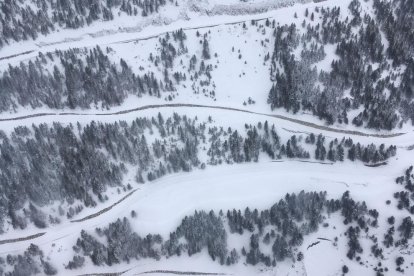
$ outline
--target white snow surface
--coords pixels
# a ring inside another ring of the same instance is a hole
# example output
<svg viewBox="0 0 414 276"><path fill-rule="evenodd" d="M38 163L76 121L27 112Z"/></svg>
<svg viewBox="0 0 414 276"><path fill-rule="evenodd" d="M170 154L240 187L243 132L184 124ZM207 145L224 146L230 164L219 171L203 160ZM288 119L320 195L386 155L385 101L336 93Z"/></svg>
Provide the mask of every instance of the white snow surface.
<svg viewBox="0 0 414 276"><path fill-rule="evenodd" d="M394 214L397 226L406 213L396 211L395 206L385 204L400 189L395 183L395 178L401 175L408 166L414 163L414 152L406 149L414 143L414 133L407 123L401 131L407 133L401 136L386 139L369 137L351 136L355 142L394 145L398 147L397 155L385 166L374 168L364 166L361 162L338 162L333 165L300 162L296 160L274 162L262 157L258 163L219 166L166 176L153 182L140 185L134 183L132 173L125 178L126 183L131 183L136 192L111 210L93 219L77 223L65 221L58 225L47 228L44 236L32 240L10 244L0 245L0 257L12 253L21 253L32 243L37 244L59 271L59 275L79 275L81 270L65 270L64 266L74 255L72 248L82 228L92 233L96 227L103 227L121 217L129 217L132 210L137 211L138 217L130 220L135 231L142 235L159 232L165 239L179 224L184 216L193 214L195 210L218 210L253 208L261 209L268 208L289 193L297 193L301 191L327 191L329 198L338 198L348 189L355 200L366 201L368 208L379 209L380 215L378 233L384 233L387 226L386 218ZM240 24L226 25L234 22L271 17L281 24L290 23L296 20L299 25L302 19L293 19L294 12L303 13L305 8L324 5L347 7L349 0L331 0L327 2L293 6L275 10L276 4L269 0L248 1L243 4L236 0L221 1L217 0L202 1L188 0L184 12L182 7L167 14L158 14L135 23L133 16L108 22L100 22L80 30L62 30L34 41L19 42L0 50L0 58L29 51L35 52L0 61L0 71L4 70L9 62L14 65L35 57L39 51L46 52L77 47L111 46L115 51L114 58L125 58L136 71L141 66L149 67L148 52L157 47L158 40L133 41L159 35L181 28L198 28L214 25L218 26L201 29L203 33L211 30L211 53L217 53L220 60L212 58L211 63L219 65L212 73L216 88L216 101L201 95L195 95L189 88L181 87L174 102L209 104L246 109L259 112L272 113L266 100L270 86L268 66L263 66L263 56L272 50L273 42L268 42L269 48L259 46L264 37L258 32L245 32ZM340 216L333 215L328 221L330 226L308 236L300 249L305 255L304 261L278 263L277 268L255 267L240 262L236 265L228 267L212 261L206 251L191 257L174 257L157 261L144 259L112 266L95 267L88 258L82 273L104 273L130 270L122 275L133 275L152 270L168 270L222 273L233 275L302 275L315 276L342 275L341 268L345 263L350 269L350 275L374 275L371 264L376 265L377 260L369 256L367 237L362 238L366 258L370 263L363 266L346 258L347 239L343 235L344 230ZM80 122L85 124L93 120L112 122L120 120L131 121L137 117L156 116L160 111L166 119L175 112L204 120L211 115L218 126L230 126L234 129L243 129L245 123L254 124L267 120L274 123L281 137L290 137L293 131L305 133L321 133L327 137L342 139L343 134L319 130L274 118L231 111L202 108L172 108L168 107L134 112L120 115L94 116L93 113L106 112L98 109L73 111L92 114L85 116L76 115L66 116L53 115L14 121L0 121L0 129L9 133L18 125L28 125L57 121L66 124ZM122 106L112 108L111 112L152 104L166 103L161 99L144 96L140 98L131 96ZM84 217L110 205L125 195L109 190L110 200L94 209L85 209L76 218ZM43 231L30 226L24 230L5 233L0 239L23 237ZM228 248L239 248L249 243L246 236L230 235ZM34 110L20 108L18 113L0 115L1 119L51 111L46 108ZM393 270L395 257L401 253L397 250L386 250L384 262ZM308 250L305 248L319 237L331 239L339 236L338 247L324 241ZM310 115L299 113L298 118L311 122L324 124ZM194 39L187 39L190 54L199 46ZM257 103L246 107L241 104L251 96ZM414 275L414 267L408 266L404 275ZM325 69L332 60L326 60L317 65ZM338 128L356 130L354 126L334 125ZM414 257L406 255L406 263L414 262ZM332 49L326 46L327 54L333 58ZM278 110L273 113L294 116L283 111ZM197 30L188 30L187 35L194 36ZM239 47L243 58L237 59ZM231 51L233 45L236 49L235 53ZM261 12L252 14L253 9Z"/></svg>

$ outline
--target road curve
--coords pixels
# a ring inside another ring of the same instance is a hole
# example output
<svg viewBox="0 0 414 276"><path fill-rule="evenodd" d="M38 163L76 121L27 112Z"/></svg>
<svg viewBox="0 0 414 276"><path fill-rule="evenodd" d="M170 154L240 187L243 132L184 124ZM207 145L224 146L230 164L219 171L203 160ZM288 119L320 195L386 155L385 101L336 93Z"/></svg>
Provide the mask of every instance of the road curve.
<svg viewBox="0 0 414 276"><path fill-rule="evenodd" d="M264 116L283 120L320 130L333 132L351 135L360 136L380 138L391 138L407 134L405 133L375 134L365 133L360 131L346 130L320 125L313 123L289 117L281 115L256 112L244 109L229 107L208 105L177 103L171 103L169 104L162 104L148 105L116 112L100 113L92 113L60 112L40 113L30 115L7 118L0 119L0 122L11 121L17 121L35 117L58 116L69 116L73 115L80 116L108 116L121 115L138 111L151 109L170 108L203 108L234 111Z"/></svg>

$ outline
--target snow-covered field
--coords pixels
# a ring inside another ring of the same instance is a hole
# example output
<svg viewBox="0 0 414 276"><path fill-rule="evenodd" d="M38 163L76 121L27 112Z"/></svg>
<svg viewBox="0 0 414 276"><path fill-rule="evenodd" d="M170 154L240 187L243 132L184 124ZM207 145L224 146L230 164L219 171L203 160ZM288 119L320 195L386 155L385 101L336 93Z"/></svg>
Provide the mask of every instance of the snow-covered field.
<svg viewBox="0 0 414 276"><path fill-rule="evenodd" d="M277 24L301 24L303 17L295 18L294 14L303 14L306 8L311 9L322 6L347 8L351 0L330 0L319 3L306 3L312 1L230 0L178 1L178 6L167 6L159 13L146 18L120 17L108 22L98 22L79 30L62 29L33 41L17 42L0 50L0 74L11 65L15 66L35 59L38 54L73 48L111 47L111 61L126 60L134 72L153 72L161 79L165 71L149 60L149 53L159 53L161 40L169 32L183 29L188 37L186 45L188 52L178 56L174 61L174 70L186 72L192 55L201 56L203 35L208 36L212 58L206 63L214 68L211 72L212 83L205 89L214 89L214 95L202 92L205 87L189 80L177 85L176 90L167 92L159 98L144 95L140 97L132 95L122 104L106 110L97 105L85 110L80 108L55 110L47 108L17 107L15 112L0 113L0 130L9 135L18 125L27 126L58 122L64 125L88 124L94 121L109 123L124 121L130 123L138 117L155 118L160 112L165 119L176 113L206 122L212 117L214 126L235 129L243 133L246 124L256 125L266 120L277 128L278 134L285 140L294 135L306 137L310 133L321 134L330 140L350 137L355 143L397 145L397 155L390 158L385 166L369 167L360 162L347 160L333 164L295 159L272 160L263 156L258 163L224 164L164 176L154 181L141 184L135 182L136 168L130 166L123 184L131 184L134 192L108 211L85 221L75 222L65 219L59 224L40 229L32 225L23 230L10 229L0 236L0 257L5 258L9 254L21 254L32 243L38 245L45 254L45 258L57 268L59 275L73 275L101 273L121 273L125 275L138 275L152 271L218 273L225 275L296 275L319 276L343 275L342 266L349 267L350 275L374 275L373 269L379 261L371 254L368 234L360 234L365 264L361 264L346 257L348 238L344 235L343 218L337 212L325 220L330 224L306 236L298 250L304 253L304 260L280 262L276 267L252 266L241 261L229 267L211 259L206 249L193 256L163 258L159 261L144 259L108 266L95 266L88 257L85 266L77 270L66 270L65 266L74 254L73 246L83 229L93 234L96 227L105 227L119 218L128 217L135 231L142 236L157 232L166 240L186 216L191 216L195 210L215 211L247 208L262 210L268 208L289 193L326 191L329 199L338 199L348 190L356 201L365 202L369 209L379 209L378 227L370 231L381 241L388 227L387 218L393 215L398 226L404 217L414 215L396 209L394 200L389 206L386 202L402 189L394 182L414 161L414 131L409 121L400 128L389 131L380 131L336 123L331 128L377 135L387 133L390 137L374 137L340 133L297 123L268 115L279 115L322 126L327 124L314 116L301 111L294 115L281 109L272 111L266 99L272 84L269 78L270 64L263 58L273 50L272 28L265 25L265 19L275 20ZM384 249L383 265L390 268L389 275L400 275L395 270L395 258L401 254L405 255L404 275L414 275L414 260L411 242L408 247ZM118 192L114 187L106 191L108 200L94 208L86 208L74 217L75 221L112 205L124 197L128 192ZM138 110L126 113L122 111L152 105L162 105L168 103L183 103L248 110L254 113L203 107L163 107ZM249 234L230 234L228 238L229 248L249 247ZM318 70L328 68L336 57L334 46L325 48L328 58L317 64ZM13 239L40 233L46 233L31 240L2 244L2 240ZM207 161L206 151L201 151L200 161ZM137 218L130 218L131 211L137 212ZM44 116L30 116L41 113L52 113ZM153 272L148 275L167 275L159 272ZM165 100L169 94L175 97L169 101ZM255 104L245 104L250 97ZM58 208L59 202L47 208ZM257 21L257 25L251 26L251 20ZM7 119L28 116L12 121ZM58 115L66 112L74 113L69 115ZM148 140L159 138L152 136ZM319 241L315 246L308 246Z"/></svg>

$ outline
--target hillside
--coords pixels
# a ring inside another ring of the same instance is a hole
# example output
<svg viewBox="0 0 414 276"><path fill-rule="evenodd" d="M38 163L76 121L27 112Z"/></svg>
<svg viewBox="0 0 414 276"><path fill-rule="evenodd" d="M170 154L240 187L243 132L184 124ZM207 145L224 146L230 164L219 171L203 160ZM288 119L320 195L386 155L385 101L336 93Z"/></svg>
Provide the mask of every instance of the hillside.
<svg viewBox="0 0 414 276"><path fill-rule="evenodd" d="M411 275L414 271L414 188L413 159L414 141L414 6L411 0L329 0L325 1L215 0L110 0L6 0L0 6L0 275L224 275Z"/></svg>

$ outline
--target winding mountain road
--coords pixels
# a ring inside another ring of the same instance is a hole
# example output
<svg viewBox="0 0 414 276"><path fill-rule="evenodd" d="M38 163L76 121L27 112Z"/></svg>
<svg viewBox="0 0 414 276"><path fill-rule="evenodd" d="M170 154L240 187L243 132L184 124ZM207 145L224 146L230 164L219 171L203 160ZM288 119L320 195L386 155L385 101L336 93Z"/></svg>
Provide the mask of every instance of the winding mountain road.
<svg viewBox="0 0 414 276"><path fill-rule="evenodd" d="M320 130L350 135L380 138L391 138L407 134L405 133L394 133L384 134L368 133L359 131L339 129L322 125L320 125L302 120L276 114L269 114L243 109L230 107L209 105L178 103L173 103L169 104L163 104L147 105L131 109L128 109L116 112L100 113L87 113L65 112L59 112L39 113L30 115L5 118L0 119L0 122L15 121L19 121L31 118L53 116L70 116L74 115L79 116L108 116L121 115L151 109L174 108L203 108L221 110L225 110L246 113L275 118L286 121Z"/></svg>

